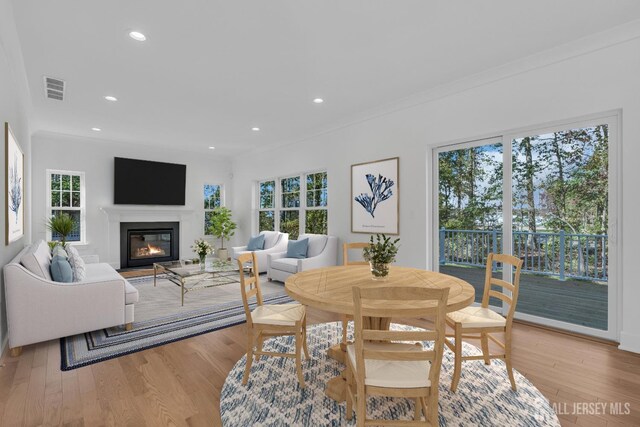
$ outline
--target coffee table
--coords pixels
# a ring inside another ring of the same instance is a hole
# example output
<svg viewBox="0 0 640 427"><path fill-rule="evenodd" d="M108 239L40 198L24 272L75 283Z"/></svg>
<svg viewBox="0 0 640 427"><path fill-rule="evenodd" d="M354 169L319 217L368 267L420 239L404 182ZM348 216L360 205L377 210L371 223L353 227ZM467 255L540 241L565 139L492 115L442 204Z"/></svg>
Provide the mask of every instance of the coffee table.
<svg viewBox="0 0 640 427"><path fill-rule="evenodd" d="M239 283L239 269L237 263L229 261L214 259L211 266L208 266L203 270L199 264L187 264L183 261L173 261L157 263L153 263L154 275L154 287L156 286L158 274L165 273L167 279L181 288L181 305L184 306L184 296L187 292L204 288L223 285L231 283Z"/></svg>

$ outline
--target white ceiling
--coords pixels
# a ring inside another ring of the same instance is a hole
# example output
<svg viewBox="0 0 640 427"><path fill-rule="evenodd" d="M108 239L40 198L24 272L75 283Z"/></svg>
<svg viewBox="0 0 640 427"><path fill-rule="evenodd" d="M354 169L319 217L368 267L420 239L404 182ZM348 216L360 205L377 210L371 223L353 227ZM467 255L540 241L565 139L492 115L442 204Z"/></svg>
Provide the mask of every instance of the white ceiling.
<svg viewBox="0 0 640 427"><path fill-rule="evenodd" d="M92 137L166 147L178 147L213 155L237 155L249 150L296 141L343 122L364 111L640 18L639 0L485 0L321 0L185 0L181 1L129 0L92 1L82 0L13 0L13 6L34 106L33 130ZM43 75L61 78L68 82L65 102L44 99ZM127 36L134 28L149 37L145 43L136 42ZM103 95L114 95L120 100L114 104L104 100ZM311 103L316 96L326 99L323 105ZM92 126L104 129L99 135L91 130ZM251 126L260 126L262 132L251 132ZM216 146L214 153L206 147Z"/></svg>

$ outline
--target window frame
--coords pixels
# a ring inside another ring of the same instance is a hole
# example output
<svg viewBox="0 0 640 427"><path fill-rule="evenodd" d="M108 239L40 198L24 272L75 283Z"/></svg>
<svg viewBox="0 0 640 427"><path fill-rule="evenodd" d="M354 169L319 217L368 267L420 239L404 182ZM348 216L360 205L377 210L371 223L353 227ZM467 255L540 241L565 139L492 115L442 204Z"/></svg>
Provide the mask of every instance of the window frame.
<svg viewBox="0 0 640 427"><path fill-rule="evenodd" d="M52 169L46 169L45 179L46 181L46 209L45 218L51 218L53 210L60 211L80 211L80 241L67 241L67 244L76 245L87 245L86 214L86 181L85 172L81 171L75 171ZM53 174L58 175L79 176L80 180L80 207L74 207L72 206L66 207L59 206L55 207L52 206L51 187L51 178ZM46 234L47 241L52 241L52 232L47 227Z"/></svg>
<svg viewBox="0 0 640 427"><path fill-rule="evenodd" d="M254 231L258 232L267 230L260 230L260 212L269 211L274 211L274 231L280 231L280 213L286 211L298 211L299 225L298 233L301 235L306 233L306 211L311 210L327 210L327 234L329 234L329 222L328 217L329 205L329 191L328 174L327 169L318 169L309 171L284 175L276 177L261 179L256 182L255 200L256 206L255 224ZM327 194L327 201L326 206L307 206L307 176L322 173L327 174L327 184L326 188ZM300 182L300 203L298 207L294 207L286 208L282 207L283 202L282 197L282 181L291 178L299 178ZM260 189L261 185L270 182L274 182L273 208L260 208Z"/></svg>
<svg viewBox="0 0 640 427"><path fill-rule="evenodd" d="M200 194L203 196L202 202L203 200L203 220L202 225L204 229L206 222L206 218L207 212L211 212L216 208L204 208L204 190L205 186L215 186L219 187L220 191L220 202L219 207L225 207L225 196L224 185L218 183L204 182L202 186L203 193ZM206 229L202 231L204 231L204 236L213 236L207 233Z"/></svg>

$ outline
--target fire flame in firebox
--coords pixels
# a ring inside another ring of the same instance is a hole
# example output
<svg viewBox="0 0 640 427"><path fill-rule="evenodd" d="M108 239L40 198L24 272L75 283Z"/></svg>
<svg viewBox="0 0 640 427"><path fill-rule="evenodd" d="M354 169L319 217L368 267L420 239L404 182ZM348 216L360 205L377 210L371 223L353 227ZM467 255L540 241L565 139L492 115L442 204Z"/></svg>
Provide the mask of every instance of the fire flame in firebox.
<svg viewBox="0 0 640 427"><path fill-rule="evenodd" d="M165 251L163 249L156 246L150 245L152 244L148 244L145 246L137 249L136 252L136 256L139 257L144 257L160 255L165 255Z"/></svg>

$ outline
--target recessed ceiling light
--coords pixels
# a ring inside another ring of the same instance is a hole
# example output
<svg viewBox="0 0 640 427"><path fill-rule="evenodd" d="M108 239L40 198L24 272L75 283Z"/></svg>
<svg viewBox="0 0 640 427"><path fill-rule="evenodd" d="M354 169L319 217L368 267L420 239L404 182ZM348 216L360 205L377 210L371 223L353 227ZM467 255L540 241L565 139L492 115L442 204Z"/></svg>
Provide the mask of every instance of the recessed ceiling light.
<svg viewBox="0 0 640 427"><path fill-rule="evenodd" d="M325 101L321 98L315 98L313 101L314 103L319 104L323 103Z"/></svg>
<svg viewBox="0 0 640 427"><path fill-rule="evenodd" d="M100 132L101 130L100 128L94 127L90 129L96 132Z"/></svg>
<svg viewBox="0 0 640 427"><path fill-rule="evenodd" d="M111 95L107 96L104 96L104 99L112 102L116 102L117 100L117 98L113 96L109 96Z"/></svg>
<svg viewBox="0 0 640 427"><path fill-rule="evenodd" d="M260 131L260 128L258 127L252 127L252 128L251 130L256 132Z"/></svg>
<svg viewBox="0 0 640 427"><path fill-rule="evenodd" d="M137 41L141 41L141 42L146 40L146 36L142 33L137 31L131 31L129 34L129 36L133 39Z"/></svg>
<svg viewBox="0 0 640 427"><path fill-rule="evenodd" d="M210 146L208 147L210 150L214 150L216 148L214 146Z"/></svg>

